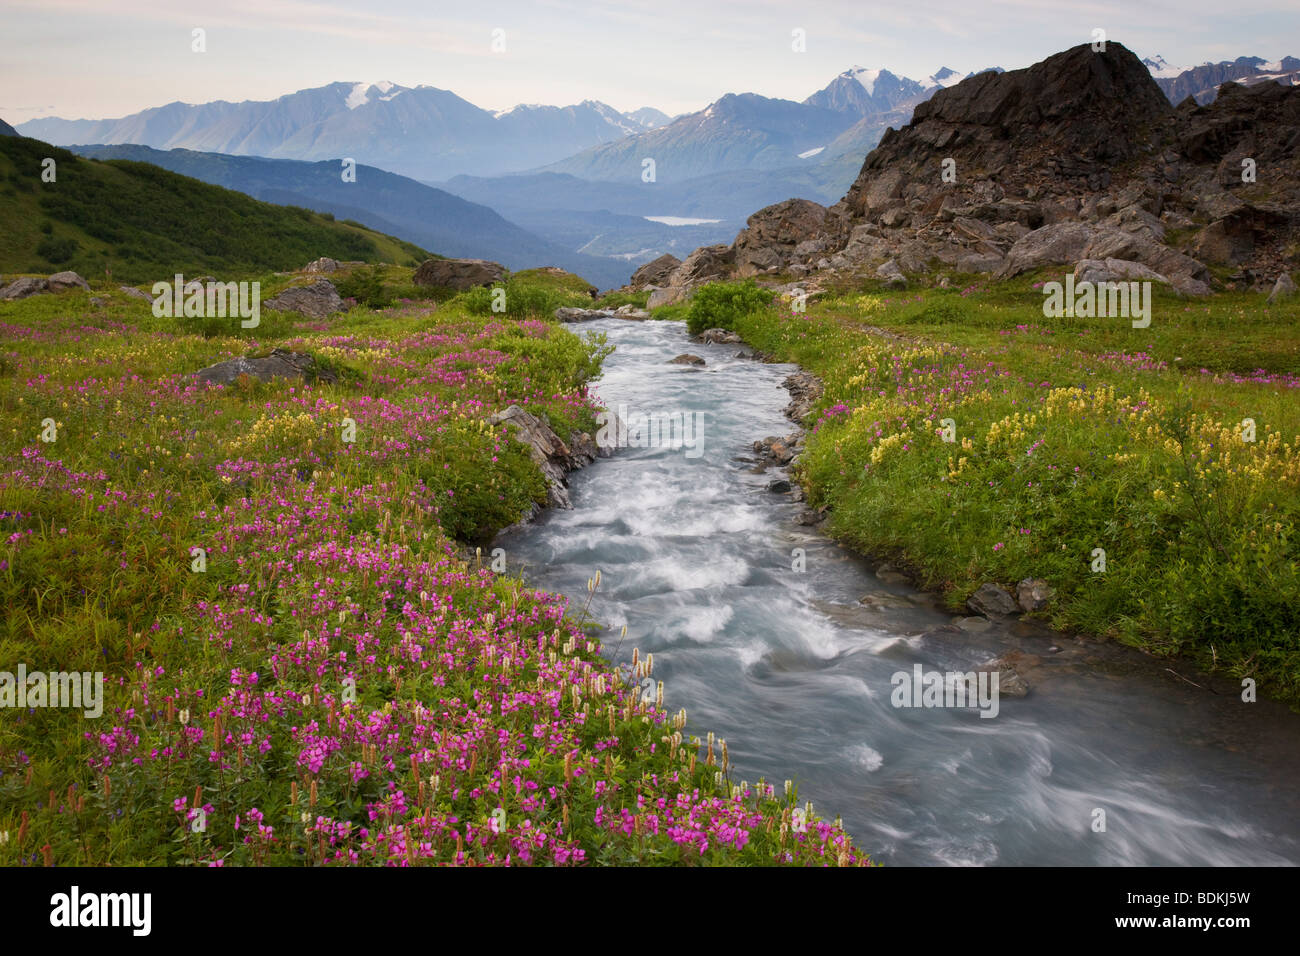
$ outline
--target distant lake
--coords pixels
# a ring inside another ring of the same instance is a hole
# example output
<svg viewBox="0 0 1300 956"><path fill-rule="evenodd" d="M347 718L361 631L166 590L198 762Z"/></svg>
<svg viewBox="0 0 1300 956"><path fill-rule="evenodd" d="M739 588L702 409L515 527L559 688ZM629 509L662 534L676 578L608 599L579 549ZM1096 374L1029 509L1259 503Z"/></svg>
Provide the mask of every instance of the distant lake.
<svg viewBox="0 0 1300 956"><path fill-rule="evenodd" d="M644 219L664 224L670 226L685 226L692 225L715 224L723 221L719 219L695 218L686 217L664 216L645 216Z"/></svg>

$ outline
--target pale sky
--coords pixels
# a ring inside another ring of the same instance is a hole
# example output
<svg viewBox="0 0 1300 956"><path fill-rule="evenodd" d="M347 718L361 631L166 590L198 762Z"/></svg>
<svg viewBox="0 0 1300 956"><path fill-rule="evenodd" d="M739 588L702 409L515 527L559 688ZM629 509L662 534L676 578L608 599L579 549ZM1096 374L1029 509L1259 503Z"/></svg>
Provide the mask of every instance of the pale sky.
<svg viewBox="0 0 1300 956"><path fill-rule="evenodd" d="M617 0L605 4L575 0L477 0L470 2L378 0L0 0L0 117L14 124L42 116L109 119L173 101L263 100L336 81L390 81L406 86L425 84L451 90L481 108L502 109L521 102L565 105L595 98L624 111L650 105L674 114L702 108L728 91L801 100L854 64L921 79L944 65L963 73L991 66L1020 68L1090 39L1095 27L1141 56L1160 54L1177 67L1253 54L1269 60L1300 53L1300 0L1091 0L894 0ZM206 30L206 53L192 52L192 29ZM806 53L792 50L792 31L805 30ZM493 30L504 31L505 51L492 51Z"/></svg>

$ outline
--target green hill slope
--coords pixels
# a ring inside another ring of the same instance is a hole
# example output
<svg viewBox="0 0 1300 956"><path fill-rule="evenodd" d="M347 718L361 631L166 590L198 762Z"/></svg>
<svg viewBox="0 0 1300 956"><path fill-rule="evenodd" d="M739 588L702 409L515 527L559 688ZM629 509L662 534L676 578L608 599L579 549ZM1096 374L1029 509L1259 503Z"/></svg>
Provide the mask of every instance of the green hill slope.
<svg viewBox="0 0 1300 956"><path fill-rule="evenodd" d="M302 208L271 205L245 195L138 162L90 160L30 138L0 137L0 272L48 272L71 268L92 279L110 270L114 279L129 282L155 281L181 271L188 275L211 273L226 277L298 268L316 257L412 264L428 256L419 246ZM55 159L56 181L41 181L45 158Z"/></svg>

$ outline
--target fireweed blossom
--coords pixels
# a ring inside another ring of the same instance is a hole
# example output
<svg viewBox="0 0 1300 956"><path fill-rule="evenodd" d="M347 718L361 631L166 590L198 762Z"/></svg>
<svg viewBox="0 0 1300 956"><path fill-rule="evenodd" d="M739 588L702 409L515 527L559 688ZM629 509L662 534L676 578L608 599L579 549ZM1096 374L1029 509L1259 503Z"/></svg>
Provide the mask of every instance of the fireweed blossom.
<svg viewBox="0 0 1300 956"><path fill-rule="evenodd" d="M68 817L91 789L108 811L77 817L107 846L128 822L134 834L152 832L166 861L215 865L578 865L646 862L866 864L838 824L791 829L794 798L766 784L734 782L724 746L692 738L684 716L641 701L636 680L652 674L653 662L635 655L626 677L601 656L601 641L578 624L563 598L504 580L459 551L450 535L510 522L544 491L527 452L489 416L512 403L549 418L558 431L590 429L599 405L575 371L593 352L550 321L465 317L406 302L390 312L395 332L351 331L343 319L300 324L281 346L311 351L362 376L364 387L288 382L220 387L198 383L188 370L245 352L247 341L138 330L130 323L10 320L0 325L0 350L13 373L0 381L27 408L54 408L63 425L58 443L40 443L33 428L0 445L0 588L13 568L66 567L86 593L50 596L35 616L97 615L106 679L103 720L76 728L85 750L82 791L53 801ZM31 816L32 841L52 823L51 796L33 786L5 799ZM24 724L18 727L21 761L0 750L4 778L28 776L27 756L48 746ZM206 571L191 571L192 547L206 551ZM157 806L140 805L131 794L157 789ZM355 424L356 441L343 441L344 418ZM30 596L12 592L10 606L29 606ZM198 808L206 815L201 833L190 829Z"/></svg>

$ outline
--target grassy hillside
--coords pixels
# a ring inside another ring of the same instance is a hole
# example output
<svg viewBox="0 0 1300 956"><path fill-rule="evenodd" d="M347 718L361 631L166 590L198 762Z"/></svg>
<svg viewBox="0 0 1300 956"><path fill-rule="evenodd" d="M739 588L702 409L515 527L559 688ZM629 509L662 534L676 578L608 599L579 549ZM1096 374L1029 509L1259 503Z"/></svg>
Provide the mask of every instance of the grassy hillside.
<svg viewBox="0 0 1300 956"><path fill-rule="evenodd" d="M0 137L0 273L45 273L70 268L93 280L111 271L112 280L133 283L154 282L180 272L190 275L209 273L228 278L259 272L296 269L316 257L415 264L427 254L415 245L305 209L276 206L143 163L91 160L28 138ZM56 160L56 182L41 181L42 163L47 157Z"/></svg>

